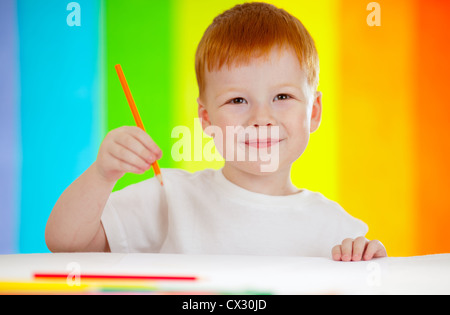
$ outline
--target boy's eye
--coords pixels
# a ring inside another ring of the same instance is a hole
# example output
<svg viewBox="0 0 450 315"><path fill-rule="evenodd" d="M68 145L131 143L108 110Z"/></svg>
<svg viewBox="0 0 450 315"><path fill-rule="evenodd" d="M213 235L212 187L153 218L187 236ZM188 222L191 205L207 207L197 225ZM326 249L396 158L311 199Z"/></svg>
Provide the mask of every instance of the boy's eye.
<svg viewBox="0 0 450 315"><path fill-rule="evenodd" d="M230 99L229 103L234 104L244 104L246 102L245 99L241 98L235 98L231 100Z"/></svg>
<svg viewBox="0 0 450 315"><path fill-rule="evenodd" d="M274 100L286 100L292 97L288 96L290 95L284 94L280 94L276 96Z"/></svg>

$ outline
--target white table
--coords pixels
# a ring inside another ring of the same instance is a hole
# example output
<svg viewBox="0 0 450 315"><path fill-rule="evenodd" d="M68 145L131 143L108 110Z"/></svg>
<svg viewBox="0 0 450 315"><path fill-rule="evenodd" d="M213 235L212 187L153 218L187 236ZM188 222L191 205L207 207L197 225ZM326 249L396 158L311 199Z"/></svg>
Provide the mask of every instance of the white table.
<svg viewBox="0 0 450 315"><path fill-rule="evenodd" d="M257 256L186 255L166 254L134 254L76 253L74 254L42 254L0 255L0 282L16 281L32 281L35 273L66 273L125 275L163 275L194 276L198 277L198 281L180 281L162 282L157 286L161 289L195 292L264 292L274 294L450 294L450 254L409 257L394 257L378 259L366 262L337 262L324 258Z"/></svg>

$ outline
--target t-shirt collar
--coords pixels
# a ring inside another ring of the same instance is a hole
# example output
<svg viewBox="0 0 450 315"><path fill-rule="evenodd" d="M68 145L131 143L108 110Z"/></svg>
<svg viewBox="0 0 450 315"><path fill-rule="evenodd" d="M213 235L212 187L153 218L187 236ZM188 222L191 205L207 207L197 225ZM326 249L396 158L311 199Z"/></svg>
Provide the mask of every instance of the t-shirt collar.
<svg viewBox="0 0 450 315"><path fill-rule="evenodd" d="M293 202L298 202L302 199L305 198L309 191L305 189L300 190L299 192L294 194L282 196L276 196L253 192L246 189L235 184L227 179L223 174L222 169L215 171L213 178L216 183L220 189L229 195L234 199L240 199L244 202L248 202L254 204L256 203L265 205L288 206L292 206Z"/></svg>

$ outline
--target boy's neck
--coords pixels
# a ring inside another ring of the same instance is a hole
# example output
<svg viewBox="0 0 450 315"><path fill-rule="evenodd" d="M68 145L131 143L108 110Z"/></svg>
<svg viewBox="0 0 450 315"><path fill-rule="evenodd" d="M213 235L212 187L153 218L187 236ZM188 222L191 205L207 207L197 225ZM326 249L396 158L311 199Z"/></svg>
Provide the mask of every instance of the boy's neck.
<svg viewBox="0 0 450 315"><path fill-rule="evenodd" d="M239 169L226 163L225 162L222 172L226 179L235 184L247 190L257 193L276 196L291 195L301 191L293 185L290 179L290 167L286 169L280 169L276 172L270 173L253 174Z"/></svg>

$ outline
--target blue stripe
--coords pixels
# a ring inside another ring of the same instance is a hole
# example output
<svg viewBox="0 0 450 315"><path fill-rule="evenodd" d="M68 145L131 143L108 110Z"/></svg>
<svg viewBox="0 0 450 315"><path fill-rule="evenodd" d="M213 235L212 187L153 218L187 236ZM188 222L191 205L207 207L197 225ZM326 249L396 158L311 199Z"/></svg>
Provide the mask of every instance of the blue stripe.
<svg viewBox="0 0 450 315"><path fill-rule="evenodd" d="M101 80L99 49L99 33L101 0L78 0L81 10L81 26L68 26L67 17L72 11L67 11L67 4L71 1L53 0L38 1L34 0L18 0L18 19L20 42L21 125L22 147L21 203L19 245L19 251L23 253L48 252L44 236L46 222L53 207L62 192L95 160L100 142L100 94Z"/></svg>
<svg viewBox="0 0 450 315"><path fill-rule="evenodd" d="M17 204L16 199L17 187L16 183L17 147L17 126L16 119L17 115L16 78L16 64L17 60L16 39L17 28L16 19L16 0L2 0L0 3L0 101L0 144L1 148L0 161L0 254L8 254L15 253L16 249L15 242L15 215Z"/></svg>

